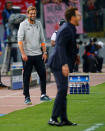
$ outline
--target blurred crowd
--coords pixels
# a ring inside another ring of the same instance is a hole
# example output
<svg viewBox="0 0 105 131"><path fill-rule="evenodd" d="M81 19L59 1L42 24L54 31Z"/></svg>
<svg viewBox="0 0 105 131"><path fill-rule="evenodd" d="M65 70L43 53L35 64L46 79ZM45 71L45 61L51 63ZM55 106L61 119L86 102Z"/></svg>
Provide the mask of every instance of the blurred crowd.
<svg viewBox="0 0 105 131"><path fill-rule="evenodd" d="M103 62L104 58L100 55L100 49L104 48L104 43L100 41L96 38L91 38L89 42L85 47L83 57L83 72L87 72L85 73L90 72L94 73L98 72L102 72Z"/></svg>
<svg viewBox="0 0 105 131"><path fill-rule="evenodd" d="M69 2L77 3L79 1L77 0L42 0L42 3L45 4L50 3L54 3L58 4L62 2L66 3L65 4L69 6Z"/></svg>
<svg viewBox="0 0 105 131"><path fill-rule="evenodd" d="M88 45L86 45L83 57L83 72L98 72L96 71L101 72L102 70L103 60L104 59L99 56L99 50L104 47L103 46L102 43L100 44L97 39L92 39L90 40ZM3 22L4 30L4 37L6 37L2 39L4 39L4 44L6 40L7 40L11 41L11 42L8 43L10 43L12 42L12 39L14 43L18 40L16 40L17 38L17 32L19 25L20 22L16 23L15 22L13 14L15 13L16 21L16 22L20 20L20 18L24 19L24 16L20 15L19 14L19 18L16 13L17 12L13 12L18 10L11 8L13 7L13 3L10 1L8 2L6 2L5 7L2 13ZM10 68L11 60L13 57L13 62L17 62L18 61L17 58L17 47L14 46L15 44L9 44L12 45L11 48L9 63L8 69L7 69L9 72ZM69 6L69 2L73 2L76 3L80 0L42 0L42 3L45 4L50 3L54 3L58 4L62 2L63 2L67 5ZM54 45L56 40L56 37L57 29L52 36L51 39L51 45ZM75 71L79 72L78 71L78 65L80 64L80 60L79 62L77 62ZM59 24L60 27L64 22L64 20L61 20ZM10 25L9 19L12 20L9 18L13 18L11 26ZM2 50L0 50L0 54L2 54ZM78 49L79 51L79 47L78 45Z"/></svg>

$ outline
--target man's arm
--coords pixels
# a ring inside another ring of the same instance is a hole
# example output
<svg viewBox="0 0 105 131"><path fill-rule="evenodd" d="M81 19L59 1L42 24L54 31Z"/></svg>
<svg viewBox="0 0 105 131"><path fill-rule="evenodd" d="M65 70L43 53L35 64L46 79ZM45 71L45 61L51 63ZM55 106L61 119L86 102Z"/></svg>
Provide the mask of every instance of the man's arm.
<svg viewBox="0 0 105 131"><path fill-rule="evenodd" d="M44 36L42 24L40 22L40 34L41 36L40 37L42 50L43 53L42 58L44 61L44 63L47 59L47 54L45 41L45 37Z"/></svg>
<svg viewBox="0 0 105 131"><path fill-rule="evenodd" d="M24 29L24 25L22 24L20 24L18 32L18 42L19 50L20 50L23 61L27 61L28 59L28 58L25 52L24 51L23 43L24 39L25 32Z"/></svg>
<svg viewBox="0 0 105 131"><path fill-rule="evenodd" d="M27 61L28 59L27 55L25 54L23 46L23 42L21 41L18 42L19 50L20 50L23 61Z"/></svg>
<svg viewBox="0 0 105 131"><path fill-rule="evenodd" d="M61 41L60 44L61 42L60 49L60 61L62 61L62 74L66 77L68 77L70 71L69 70L67 56L67 49L66 51L68 43L69 42L71 38L71 34L67 28L63 30L60 37L61 37Z"/></svg>
<svg viewBox="0 0 105 131"><path fill-rule="evenodd" d="M56 36L57 32L54 32L51 37L51 46L54 47L55 45L56 40Z"/></svg>
<svg viewBox="0 0 105 131"><path fill-rule="evenodd" d="M44 55L44 53L47 54L46 49L46 44L45 43L41 43L42 51Z"/></svg>
<svg viewBox="0 0 105 131"><path fill-rule="evenodd" d="M54 47L55 45L55 41L53 40L51 40L51 46Z"/></svg>
<svg viewBox="0 0 105 131"><path fill-rule="evenodd" d="M47 59L47 54L46 47L45 43L41 43L42 51L43 53L42 58L44 61L45 63Z"/></svg>
<svg viewBox="0 0 105 131"><path fill-rule="evenodd" d="M2 14L2 18L4 27L6 28L6 23L8 23L8 20L5 12L3 10Z"/></svg>

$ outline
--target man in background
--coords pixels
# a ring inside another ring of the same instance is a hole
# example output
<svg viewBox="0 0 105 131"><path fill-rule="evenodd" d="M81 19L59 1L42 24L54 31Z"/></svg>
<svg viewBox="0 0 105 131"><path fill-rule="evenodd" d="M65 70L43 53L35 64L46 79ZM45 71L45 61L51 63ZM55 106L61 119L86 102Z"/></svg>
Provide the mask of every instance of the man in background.
<svg viewBox="0 0 105 131"><path fill-rule="evenodd" d="M69 72L73 72L75 62L77 55L76 37L76 30L75 26L78 26L81 19L81 17L80 13L77 8L68 8L65 13L65 18L67 22L66 23L62 25L62 27L58 30L57 35L55 47L53 51L50 55L48 62L48 64L52 71L54 75L56 81L57 87L57 93L54 104L52 113L51 118L48 123L49 125L62 126L68 125L70 126L74 126L78 124L74 123L73 123L68 120L67 113L67 99L66 99L68 87L68 78ZM60 117L61 122L59 124L58 118Z"/></svg>
<svg viewBox="0 0 105 131"><path fill-rule="evenodd" d="M52 34L51 39L51 46L54 47L56 42L57 30ZM63 25L65 22L64 18L63 20L62 18L59 23L59 27Z"/></svg>
<svg viewBox="0 0 105 131"><path fill-rule="evenodd" d="M18 43L22 58L23 62L24 69L23 76L24 90L23 94L25 95L25 104L32 104L31 101L30 97L29 88L30 78L33 67L34 66L39 76L40 80L41 91L41 95L40 100L43 101L48 101L52 100L46 95L46 73L45 66L44 62L46 62L47 56L45 41L43 30L43 28L41 24L37 19L36 21L36 16L37 12L36 8L34 6L30 6L29 8L28 6L27 13L28 19L27 19L20 23L20 26L18 32ZM42 50L41 52L41 48L42 46Z"/></svg>
<svg viewBox="0 0 105 131"><path fill-rule="evenodd" d="M10 51L10 57L8 67L8 72L10 70L11 60L13 57L13 62L17 62L17 48L13 45L15 44L11 42L11 33L12 31L9 26L9 19L10 17L13 13L13 8L12 10L13 5L12 1L7 1L5 5L5 7L2 13L3 22L4 30L4 39L5 47L7 43L8 44L11 50ZM15 40L14 42L16 42ZM5 42L6 41L8 42Z"/></svg>
<svg viewBox="0 0 105 131"><path fill-rule="evenodd" d="M9 86L4 85L1 80L1 70L0 72L0 88L4 88ZM0 57L2 54L2 50L1 43L1 39L0 41Z"/></svg>

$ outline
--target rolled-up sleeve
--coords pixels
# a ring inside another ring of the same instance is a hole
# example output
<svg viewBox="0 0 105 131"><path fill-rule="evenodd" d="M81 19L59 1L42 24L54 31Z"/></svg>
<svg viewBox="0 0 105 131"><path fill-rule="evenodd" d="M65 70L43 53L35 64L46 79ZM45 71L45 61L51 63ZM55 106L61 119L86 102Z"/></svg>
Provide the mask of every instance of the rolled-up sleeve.
<svg viewBox="0 0 105 131"><path fill-rule="evenodd" d="M17 36L18 42L21 41L25 40L24 39L25 32L24 29L24 25L21 23L19 27L18 34Z"/></svg>

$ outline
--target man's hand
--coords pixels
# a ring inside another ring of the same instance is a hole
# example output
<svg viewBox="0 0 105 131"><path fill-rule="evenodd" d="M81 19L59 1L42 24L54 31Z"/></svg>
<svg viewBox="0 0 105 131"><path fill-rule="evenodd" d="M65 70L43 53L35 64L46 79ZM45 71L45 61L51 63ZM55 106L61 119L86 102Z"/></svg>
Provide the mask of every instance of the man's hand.
<svg viewBox="0 0 105 131"><path fill-rule="evenodd" d="M22 54L22 58L24 62L25 60L25 63L28 59L27 55L26 54Z"/></svg>
<svg viewBox="0 0 105 131"><path fill-rule="evenodd" d="M66 64L62 66L62 74L66 77L68 77L69 73L69 68L67 64Z"/></svg>
<svg viewBox="0 0 105 131"><path fill-rule="evenodd" d="M79 65L80 63L80 56L78 55L77 54L75 63Z"/></svg>
<svg viewBox="0 0 105 131"><path fill-rule="evenodd" d="M2 55L2 51L0 51L0 57Z"/></svg>
<svg viewBox="0 0 105 131"><path fill-rule="evenodd" d="M44 61L45 63L47 59L47 54L43 54L42 57L42 58Z"/></svg>
<svg viewBox="0 0 105 131"><path fill-rule="evenodd" d="M25 52L24 53L23 43L24 42L20 41L18 43L21 54L22 58L22 60L26 62L28 59L28 58Z"/></svg>
<svg viewBox="0 0 105 131"><path fill-rule="evenodd" d="M51 40L51 46L54 47L55 45L55 41L53 40Z"/></svg>

